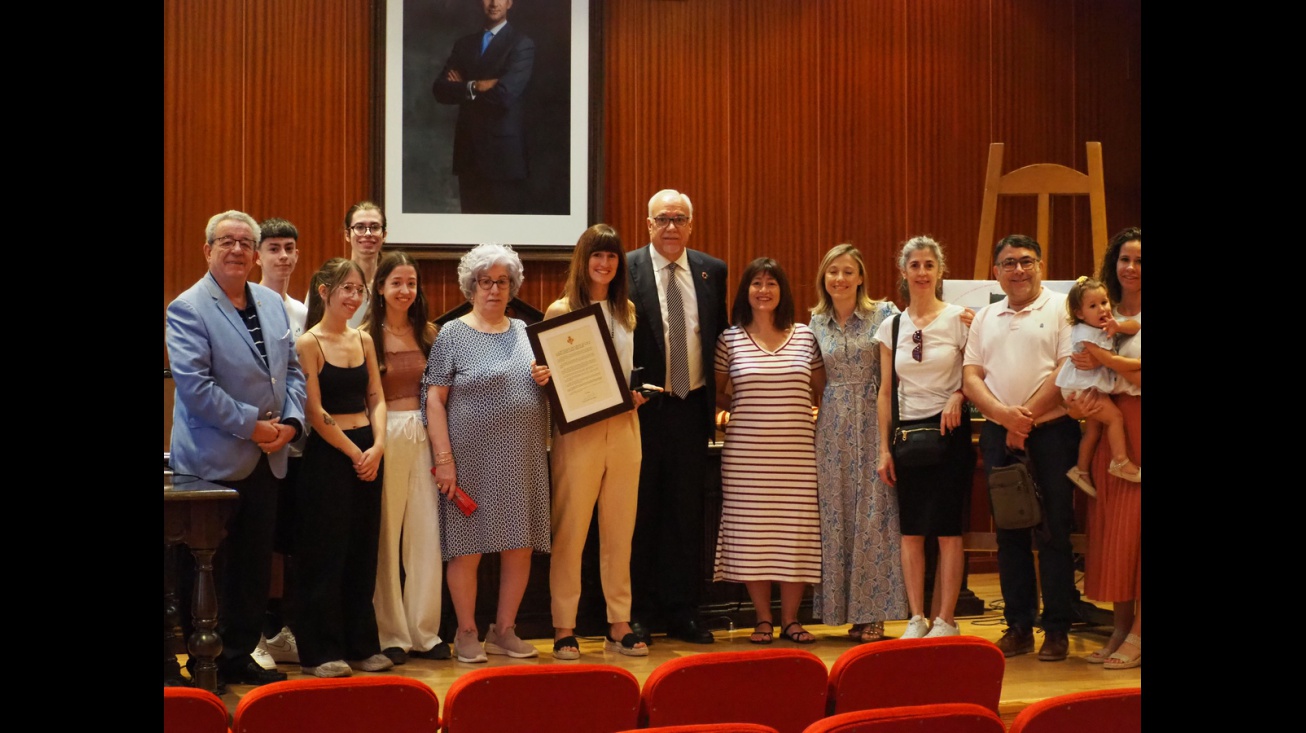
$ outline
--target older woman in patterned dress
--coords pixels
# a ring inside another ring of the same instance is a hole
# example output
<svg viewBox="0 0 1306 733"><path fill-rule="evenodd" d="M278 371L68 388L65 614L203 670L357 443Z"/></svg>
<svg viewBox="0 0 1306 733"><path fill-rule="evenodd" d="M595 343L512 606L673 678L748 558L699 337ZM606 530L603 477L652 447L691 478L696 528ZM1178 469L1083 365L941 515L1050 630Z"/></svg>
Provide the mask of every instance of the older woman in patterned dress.
<svg viewBox="0 0 1306 733"><path fill-rule="evenodd" d="M515 635L516 615L528 581L532 551L550 551L549 481L545 450L548 407L533 375L534 361L523 321L507 317L506 308L524 280L521 261L510 247L486 243L467 252L458 265L459 288L472 304L471 312L444 325L435 341L423 379L422 408L434 454L436 488L446 497L440 513L442 555L447 562L446 577L459 625L453 648L459 662L485 662L487 653L520 658L537 657L537 650ZM482 649L475 617L478 566L483 553L500 554L500 584L495 622L489 626ZM479 505L469 517L464 515L451 500L458 486ZM503 437L506 425L512 425L512 443L509 447Z"/></svg>
<svg viewBox="0 0 1306 733"><path fill-rule="evenodd" d="M817 289L821 298L813 309L810 326L820 345L825 362L827 378L816 428L816 444L822 544L822 579L813 596L813 614L828 625L852 624L848 636L856 642L875 641L882 638L884 620L902 618L907 602L900 560L900 533L896 492L877 478L878 429L876 401L881 374L880 354L875 334L881 322L899 312L891 301L872 301L865 292L865 268L861 253L850 244L839 244L827 252L818 271Z"/></svg>

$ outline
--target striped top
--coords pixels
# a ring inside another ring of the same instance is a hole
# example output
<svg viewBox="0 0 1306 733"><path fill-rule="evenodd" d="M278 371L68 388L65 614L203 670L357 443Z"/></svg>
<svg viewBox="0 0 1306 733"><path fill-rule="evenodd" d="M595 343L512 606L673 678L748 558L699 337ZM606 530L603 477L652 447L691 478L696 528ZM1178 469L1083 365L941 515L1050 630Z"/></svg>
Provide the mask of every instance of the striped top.
<svg viewBox="0 0 1306 733"><path fill-rule="evenodd" d="M719 336L714 363L718 374L728 374L733 388L732 407L722 454L722 512L716 552L714 579L736 581L765 580L817 583L821 578L821 544L812 412L811 375L824 364L814 335L806 325L795 323L787 341L773 353L760 346L742 328L732 327Z"/></svg>

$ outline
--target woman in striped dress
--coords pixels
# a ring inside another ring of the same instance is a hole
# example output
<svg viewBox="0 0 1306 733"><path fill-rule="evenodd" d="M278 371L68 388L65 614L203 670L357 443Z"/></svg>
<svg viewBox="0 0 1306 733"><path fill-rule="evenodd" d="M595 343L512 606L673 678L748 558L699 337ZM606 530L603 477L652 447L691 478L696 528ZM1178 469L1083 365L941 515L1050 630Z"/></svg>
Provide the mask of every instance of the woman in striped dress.
<svg viewBox="0 0 1306 733"><path fill-rule="evenodd" d="M797 620L798 609L807 585L821 580L821 545L812 408L824 386L824 369L819 347L809 327L794 322L794 300L786 277L776 260L761 257L748 264L732 307L732 327L719 336L715 358L718 406L731 412L722 457L723 505L716 552L714 579L744 583L757 612L757 625L749 641L765 645L773 640L772 582L780 585L782 633L793 642L807 644L816 640Z"/></svg>

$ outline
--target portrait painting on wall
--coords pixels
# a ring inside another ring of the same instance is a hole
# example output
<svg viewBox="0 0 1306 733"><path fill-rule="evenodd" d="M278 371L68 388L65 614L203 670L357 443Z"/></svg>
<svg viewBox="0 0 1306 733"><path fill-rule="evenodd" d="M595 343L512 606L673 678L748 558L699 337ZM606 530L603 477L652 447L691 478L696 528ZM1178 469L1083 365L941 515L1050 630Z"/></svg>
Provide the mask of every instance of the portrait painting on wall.
<svg viewBox="0 0 1306 733"><path fill-rule="evenodd" d="M589 204L591 87L589 0L387 0L385 11L384 184L390 243L409 245L467 245L490 241L516 245L559 245L574 242L575 232L587 226Z"/></svg>

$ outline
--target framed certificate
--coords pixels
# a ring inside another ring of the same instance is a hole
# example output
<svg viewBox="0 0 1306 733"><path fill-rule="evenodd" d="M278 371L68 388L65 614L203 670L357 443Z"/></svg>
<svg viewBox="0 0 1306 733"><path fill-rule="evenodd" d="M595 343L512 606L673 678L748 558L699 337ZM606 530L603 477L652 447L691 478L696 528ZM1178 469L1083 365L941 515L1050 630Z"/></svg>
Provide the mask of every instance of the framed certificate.
<svg viewBox="0 0 1306 733"><path fill-rule="evenodd" d="M599 303L595 303L566 314L530 325L526 329L537 363L549 365L552 379L545 387L560 432L566 433L632 409L633 404L626 377L622 375L619 360Z"/></svg>

